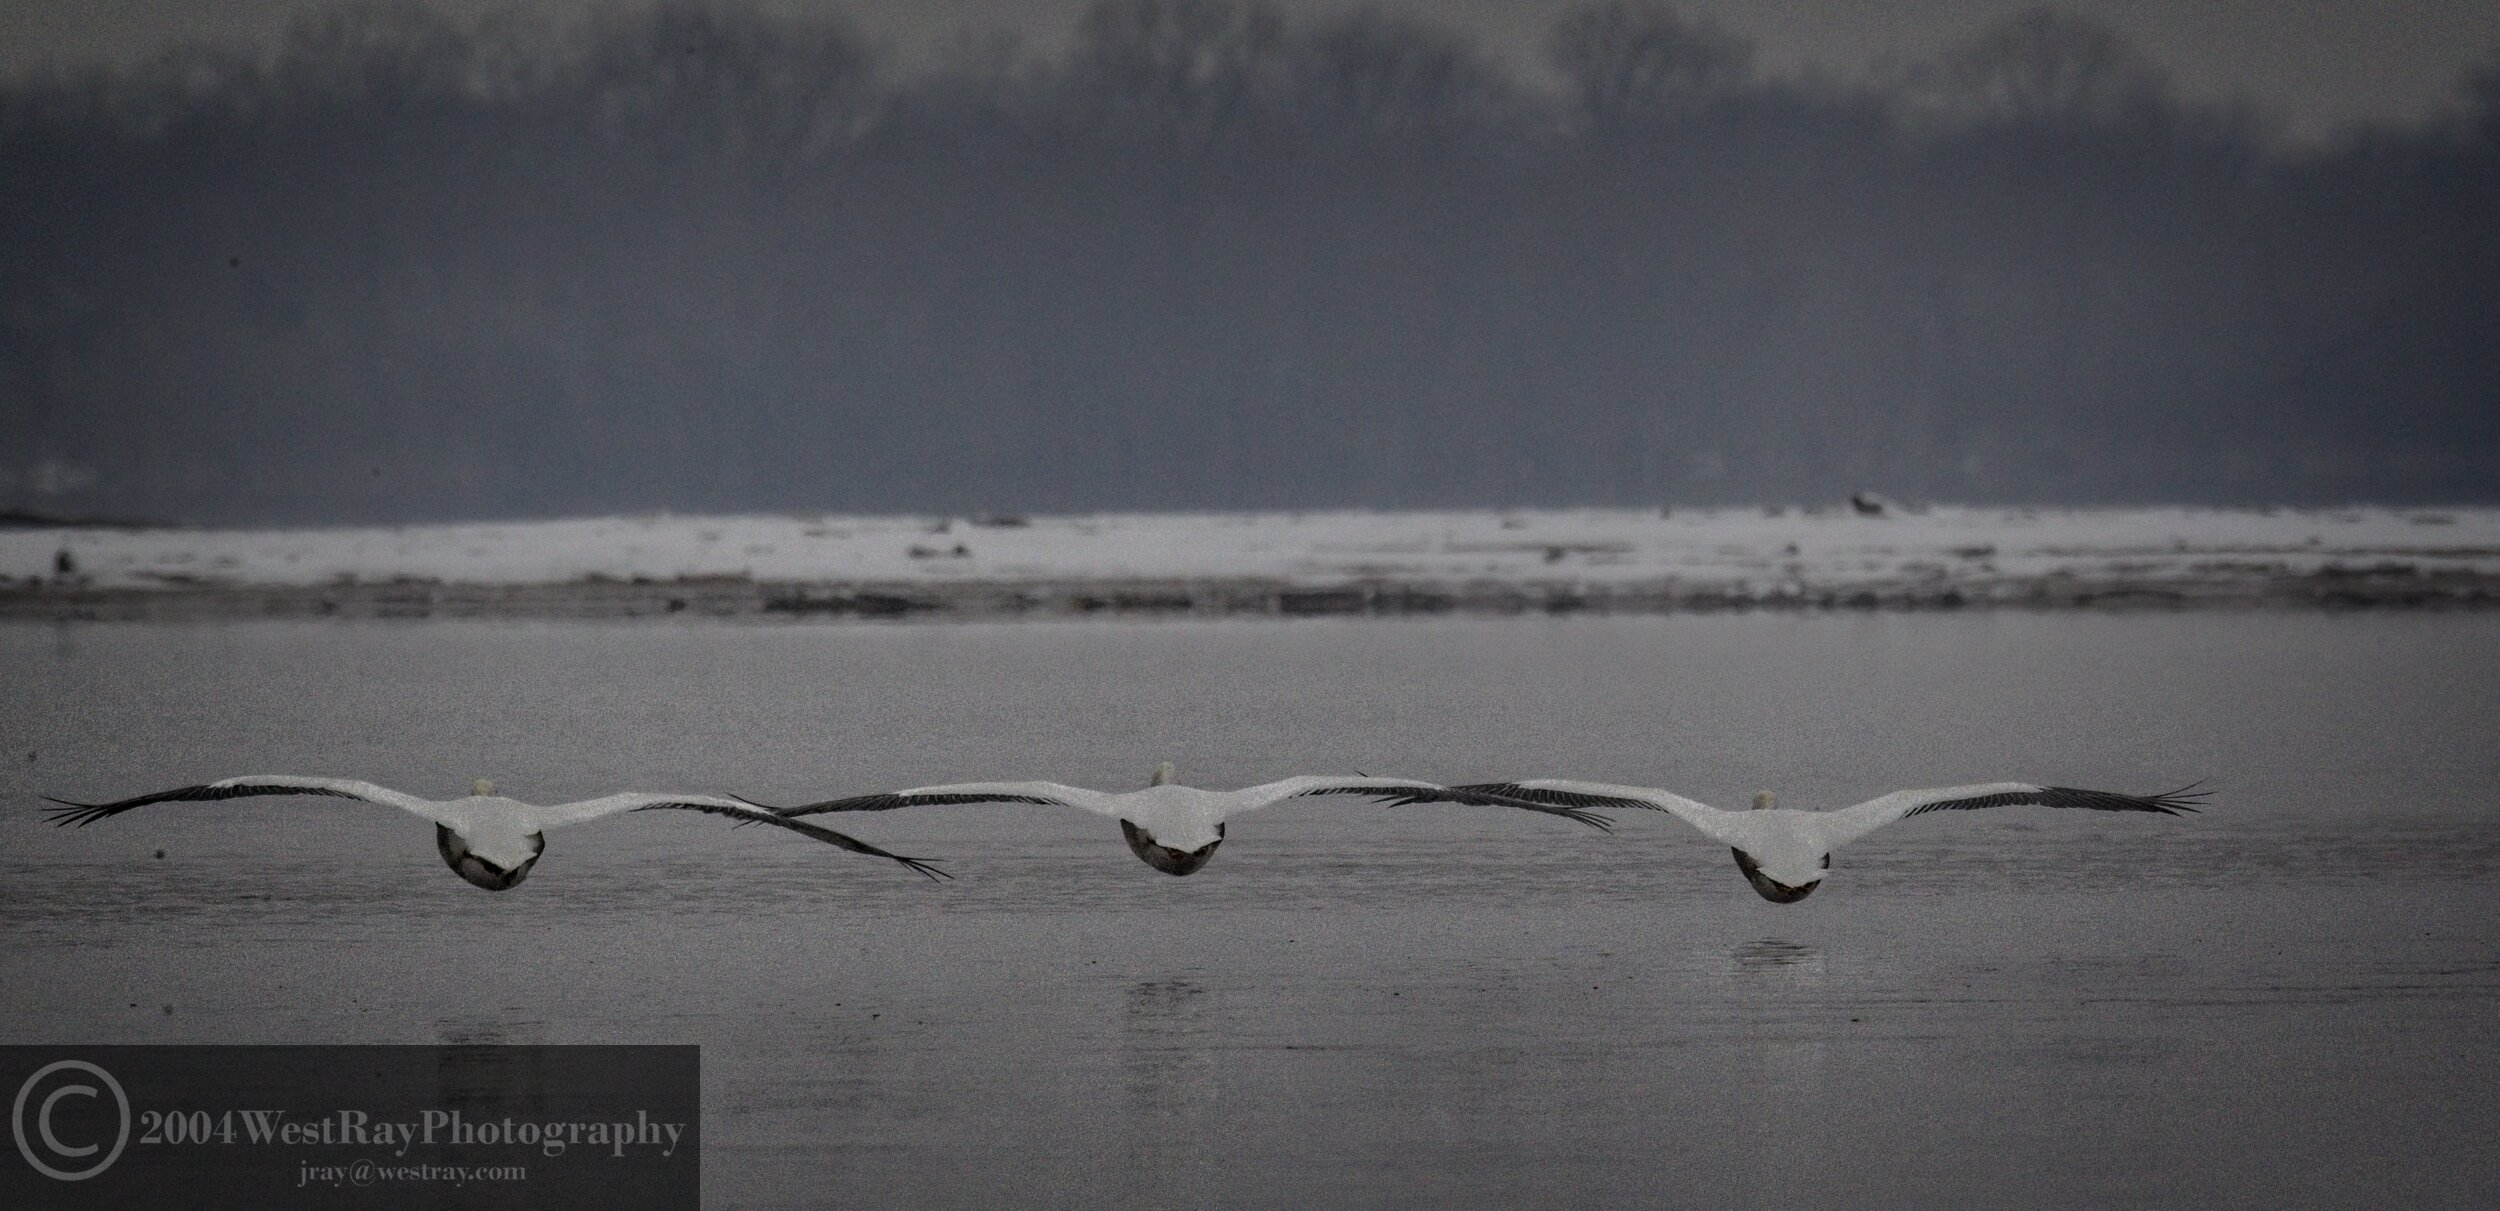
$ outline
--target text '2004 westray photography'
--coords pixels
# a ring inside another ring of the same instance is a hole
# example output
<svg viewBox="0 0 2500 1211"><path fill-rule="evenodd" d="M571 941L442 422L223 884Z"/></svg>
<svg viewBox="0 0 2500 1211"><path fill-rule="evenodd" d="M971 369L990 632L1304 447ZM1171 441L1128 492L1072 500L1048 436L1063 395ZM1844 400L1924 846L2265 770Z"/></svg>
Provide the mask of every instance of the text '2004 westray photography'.
<svg viewBox="0 0 2500 1211"><path fill-rule="evenodd" d="M521 1204L666 1209L695 1208L700 1199L700 1049L694 1046L15 1046L0 1049L0 1078L10 1097L14 1155L0 1160L0 1204L25 1208L123 1207L153 1203L203 1207L426 1207Z"/></svg>

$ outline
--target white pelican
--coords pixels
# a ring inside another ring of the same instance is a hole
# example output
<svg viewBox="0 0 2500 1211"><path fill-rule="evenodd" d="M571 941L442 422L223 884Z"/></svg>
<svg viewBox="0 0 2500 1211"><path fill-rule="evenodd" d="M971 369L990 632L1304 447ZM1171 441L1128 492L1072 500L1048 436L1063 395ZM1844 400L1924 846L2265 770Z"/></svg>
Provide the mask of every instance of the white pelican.
<svg viewBox="0 0 2500 1211"><path fill-rule="evenodd" d="M1740 870L1759 894L1777 903L1795 903L1812 892L1830 867L1831 852L1883 826L1922 813L2026 804L2107 811L2139 811L2174 815L2195 810L2206 794L2191 786L2150 796L2009 782L1899 791L1842 810L1826 812L1774 808L1771 791L1756 792L1753 811L1725 811L1660 789L1555 779L1458 786L1453 791L1541 805L1582 808L1640 808L1672 813L1710 838L1730 846Z"/></svg>
<svg viewBox="0 0 2500 1211"><path fill-rule="evenodd" d="M496 795L491 781L476 779L469 797L431 801L360 780L276 775L239 777L140 796L111 803L87 804L45 797L60 807L45 810L55 825L81 825L159 802L214 800L271 795L332 796L397 807L434 822L439 855L466 881L489 890L507 890L522 881L545 848L544 831L629 811L664 809L692 810L786 828L854 852L892 859L932 879L946 875L927 861L894 854L832 830L786 818L746 801L715 796L621 793L593 799L543 806Z"/></svg>
<svg viewBox="0 0 2500 1211"><path fill-rule="evenodd" d="M1405 803L1444 802L1513 807L1560 815L1604 830L1610 820L1575 805L1511 798L1412 780L1361 776L1349 778L1295 777L1231 791L1206 790L1173 783L1174 764L1163 762L1146 789L1130 792L1106 792L1042 781L947 784L775 809L787 817L829 812L879 811L911 806L980 803L1025 803L1073 807L1116 818L1131 850L1147 864L1168 874L1185 877L1205 865L1225 836L1225 819L1299 797L1354 795Z"/></svg>

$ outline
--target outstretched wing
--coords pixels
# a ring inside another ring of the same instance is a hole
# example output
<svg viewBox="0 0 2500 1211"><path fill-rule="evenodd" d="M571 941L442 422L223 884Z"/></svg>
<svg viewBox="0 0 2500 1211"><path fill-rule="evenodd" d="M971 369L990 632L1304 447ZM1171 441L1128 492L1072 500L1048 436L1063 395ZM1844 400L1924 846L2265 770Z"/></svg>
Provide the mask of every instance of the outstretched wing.
<svg viewBox="0 0 2500 1211"><path fill-rule="evenodd" d="M1731 842L1720 821L1733 814L1661 789L1560 779L1536 779L1511 782L1467 785L1453 789L1554 807L1636 809L1671 813L1715 840Z"/></svg>
<svg viewBox="0 0 2500 1211"><path fill-rule="evenodd" d="M743 823L758 823L784 828L855 853L886 858L904 865L932 880L953 876L937 868L933 861L900 855L830 829L786 817L773 810L737 800L713 796L694 795L676 796L636 794L622 794L549 809L557 812L599 806L604 809L578 819L590 819L627 810L688 810L724 816Z"/></svg>
<svg viewBox="0 0 2500 1211"><path fill-rule="evenodd" d="M830 812L881 811L906 807L982 803L1015 803L1075 807L1105 815L1117 815L1101 792L1049 782L1030 781L950 784L857 796L791 807L768 808L786 818Z"/></svg>
<svg viewBox="0 0 2500 1211"><path fill-rule="evenodd" d="M2172 791L2143 796L2106 791L2005 782L1895 792L1848 808L1816 816L1827 843L1836 848L1889 823L1926 812L1968 810L2017 805L2031 805L2092 810L2149 812L2170 815L2194 812L2209 793L2192 784Z"/></svg>
<svg viewBox="0 0 2500 1211"><path fill-rule="evenodd" d="M712 805L724 809L743 809L750 813L769 809L734 796L627 792L574 802L548 805L525 805L523 809L532 828L540 831L586 822L629 811L676 807L709 810Z"/></svg>
<svg viewBox="0 0 2500 1211"><path fill-rule="evenodd" d="M393 806L438 823L450 823L438 804L360 780L284 775L258 775L232 778L143 795L108 803L81 803L44 796L59 807L44 809L48 820L57 825L84 825L143 806L166 802L211 801L273 795L329 796Z"/></svg>
<svg viewBox="0 0 2500 1211"><path fill-rule="evenodd" d="M1301 776L1244 789L1245 803L1234 811L1253 810L1295 797L1354 796L1369 798L1391 807L1424 803L1446 803L1517 808L1561 816L1607 832L1612 830L1611 818L1588 811L1584 805L1550 802L1499 793L1486 786L1453 787L1413 780L1363 776L1340 778Z"/></svg>

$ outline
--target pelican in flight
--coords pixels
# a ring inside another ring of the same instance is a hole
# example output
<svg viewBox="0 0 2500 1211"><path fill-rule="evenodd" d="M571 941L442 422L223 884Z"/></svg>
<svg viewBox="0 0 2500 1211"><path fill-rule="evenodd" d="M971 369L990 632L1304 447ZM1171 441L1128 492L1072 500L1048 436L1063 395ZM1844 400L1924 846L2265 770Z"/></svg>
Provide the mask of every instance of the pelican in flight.
<svg viewBox="0 0 2500 1211"><path fill-rule="evenodd" d="M1813 892L1829 869L1832 852L1889 823L1924 813L2020 805L2175 814L2195 811L2207 793L2191 787L2147 796L2010 782L1900 791L1836 811L1823 812L1776 808L1770 791L1756 792L1752 811L1725 811L1660 789L1556 779L1458 786L1451 791L1528 804L1578 808L1637 808L1671 813L1712 839L1730 846L1739 869L1760 896L1777 903L1795 903Z"/></svg>
<svg viewBox="0 0 2500 1211"><path fill-rule="evenodd" d="M55 825L84 825L140 807L161 802L218 800L267 795L330 796L397 807L435 823L438 852L446 864L468 882L488 890L506 890L521 882L545 849L544 831L629 811L677 809L697 811L785 828L853 852L888 858L932 879L947 876L927 861L895 854L835 831L785 817L747 801L716 796L621 793L593 799L543 806L496 795L491 781L476 779L468 797L432 801L359 780L278 775L238 777L105 803L87 804L45 797L59 806L45 811Z"/></svg>
<svg viewBox="0 0 2500 1211"><path fill-rule="evenodd" d="M1074 807L1117 819L1131 852L1157 870L1183 877L1204 867L1224 838L1226 818L1295 798L1348 795L1407 803L1442 802L1522 808L1562 816L1604 830L1610 827L1609 819L1577 805L1510 797L1404 779L1361 776L1348 778L1294 777L1231 791L1208 790L1175 784L1173 763L1163 762L1146 789L1130 792L1105 792L1044 781L953 783L775 809L786 818L828 812L880 811L912 806L982 803L1022 803Z"/></svg>

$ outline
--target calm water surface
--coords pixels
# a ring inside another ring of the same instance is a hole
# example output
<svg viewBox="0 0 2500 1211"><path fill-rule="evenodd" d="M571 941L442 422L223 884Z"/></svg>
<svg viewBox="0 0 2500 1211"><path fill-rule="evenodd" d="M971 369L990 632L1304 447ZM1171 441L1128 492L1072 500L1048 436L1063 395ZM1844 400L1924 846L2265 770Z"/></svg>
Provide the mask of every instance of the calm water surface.
<svg viewBox="0 0 2500 1211"><path fill-rule="evenodd" d="M2499 1205L2500 963L2500 617L1982 615L955 627L423 625L1 628L0 1017L7 1042L699 1042L705 1047L707 1204L718 1206L1840 1205L1853 1206ZM1895 788L2014 778L2143 791L2210 779L2212 810L2177 819L2018 809L1907 821L1842 852L1821 891L1793 907L1758 900L1725 852L1665 817L1626 819L1613 837L1533 814L1314 802L1241 818L1204 872L1173 880L1132 859L1106 821L1044 808L962 807L854 819L861 836L946 861L959 880L932 886L893 865L691 815L634 816L557 833L527 884L482 894L440 866L424 826L388 809L302 800L164 806L76 831L39 825L32 793L111 797L245 772L338 773L446 796L487 775L521 798L564 799L619 789L730 790L778 802L953 780L1026 776L1126 788L1167 758L1200 786L1355 770L1453 781L1552 774L1661 785L1732 806L1765 787L1791 806L1839 807Z"/></svg>

